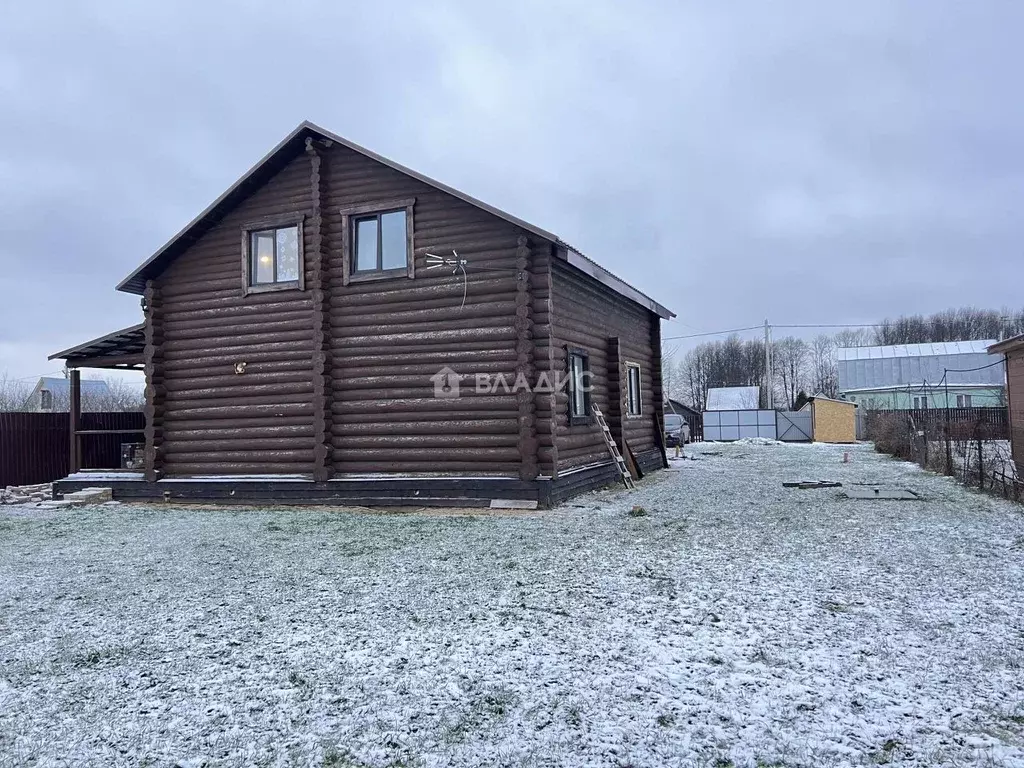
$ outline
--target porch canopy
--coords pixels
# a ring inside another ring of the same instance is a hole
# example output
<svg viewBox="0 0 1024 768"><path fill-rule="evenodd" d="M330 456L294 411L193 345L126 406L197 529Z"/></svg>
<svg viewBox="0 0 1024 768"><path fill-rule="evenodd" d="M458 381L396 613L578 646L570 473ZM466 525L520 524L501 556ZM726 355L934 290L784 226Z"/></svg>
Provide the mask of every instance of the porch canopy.
<svg viewBox="0 0 1024 768"><path fill-rule="evenodd" d="M70 441L69 474L75 474L81 470L82 456L82 436L95 434L141 434L143 430L82 430L81 425L81 388L80 367L125 370L142 370L144 366L144 324L138 324L83 343L49 356L50 360L59 359L64 360L69 371L69 425Z"/></svg>
<svg viewBox="0 0 1024 768"><path fill-rule="evenodd" d="M144 324L138 324L83 343L49 356L49 360L60 359L65 360L68 368L73 369L84 367L97 368L142 370L143 366L143 355L145 343L144 334Z"/></svg>

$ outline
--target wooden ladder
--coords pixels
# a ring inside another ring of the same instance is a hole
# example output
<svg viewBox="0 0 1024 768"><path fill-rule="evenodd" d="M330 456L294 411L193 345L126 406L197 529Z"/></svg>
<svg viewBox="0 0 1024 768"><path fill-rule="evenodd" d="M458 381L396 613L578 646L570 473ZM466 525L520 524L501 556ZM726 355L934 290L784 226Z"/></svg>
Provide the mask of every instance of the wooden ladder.
<svg viewBox="0 0 1024 768"><path fill-rule="evenodd" d="M636 488L628 468L615 442L602 412L596 404L592 404L592 409L597 423L600 427L602 431L602 435L607 448L615 463L620 475L621 480L627 489L632 490Z"/></svg>

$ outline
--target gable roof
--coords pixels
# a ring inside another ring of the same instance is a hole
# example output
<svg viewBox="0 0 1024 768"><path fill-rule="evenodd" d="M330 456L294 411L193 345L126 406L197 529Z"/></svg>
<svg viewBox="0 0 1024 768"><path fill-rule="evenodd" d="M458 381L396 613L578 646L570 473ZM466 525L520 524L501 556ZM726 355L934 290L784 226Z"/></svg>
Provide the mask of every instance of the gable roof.
<svg viewBox="0 0 1024 768"><path fill-rule="evenodd" d="M675 317L674 313L591 260L554 234L347 140L308 121L304 121L209 206L118 285L118 290L142 295L146 281L162 272L169 263L220 221L224 215L271 178L304 149L307 138L334 142L487 212L557 246L568 263L593 277L618 293L667 319Z"/></svg>
<svg viewBox="0 0 1024 768"><path fill-rule="evenodd" d="M58 396L68 395L70 389L69 380L62 377L41 377L34 388L33 393L40 390L47 390ZM109 384L105 380L95 379L80 379L81 395L91 395L104 396L110 394Z"/></svg>

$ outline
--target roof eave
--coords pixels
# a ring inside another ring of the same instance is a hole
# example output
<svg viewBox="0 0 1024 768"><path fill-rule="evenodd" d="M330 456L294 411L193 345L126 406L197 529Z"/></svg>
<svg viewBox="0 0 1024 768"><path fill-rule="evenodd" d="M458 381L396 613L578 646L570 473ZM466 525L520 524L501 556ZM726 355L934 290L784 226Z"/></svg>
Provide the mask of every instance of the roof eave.
<svg viewBox="0 0 1024 768"><path fill-rule="evenodd" d="M990 354L1003 354L1020 349L1024 349L1024 334L1022 334L999 342L988 347L987 352Z"/></svg>

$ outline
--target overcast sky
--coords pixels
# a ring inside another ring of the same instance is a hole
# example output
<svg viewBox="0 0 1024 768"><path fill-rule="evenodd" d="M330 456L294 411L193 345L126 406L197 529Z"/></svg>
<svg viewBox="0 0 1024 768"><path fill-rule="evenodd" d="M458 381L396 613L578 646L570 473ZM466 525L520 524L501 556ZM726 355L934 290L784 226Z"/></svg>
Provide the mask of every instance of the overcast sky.
<svg viewBox="0 0 1024 768"><path fill-rule="evenodd" d="M113 288L304 118L548 229L678 313L664 336L755 324L859 322L964 304L992 307L1024 304L1024 101L1020 97L1024 4L1013 0L824 3L820 2L516 2L499 12L489 3L128 2L101 0L90 3L3 3L0 24L0 371L26 378L61 368L47 354L141 320L138 298Z"/></svg>

